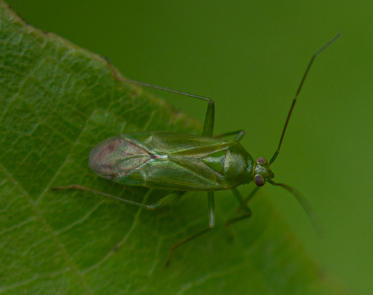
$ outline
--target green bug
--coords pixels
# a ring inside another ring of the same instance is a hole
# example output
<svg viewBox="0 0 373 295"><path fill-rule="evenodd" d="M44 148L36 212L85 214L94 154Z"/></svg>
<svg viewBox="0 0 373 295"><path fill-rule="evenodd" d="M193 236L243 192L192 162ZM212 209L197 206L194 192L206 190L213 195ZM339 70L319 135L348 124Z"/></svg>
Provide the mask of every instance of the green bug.
<svg viewBox="0 0 373 295"><path fill-rule="evenodd" d="M337 34L333 39L328 42L313 55L307 67L293 100L276 150L269 162L261 157L255 161L247 151L241 146L240 141L244 135L244 131L240 130L219 135L214 135L215 105L214 101L209 98L132 80L128 81L141 85L192 97L201 100L206 101L208 105L201 136L162 132L147 132L122 135L108 139L94 147L90 153L89 162L91 169L101 177L129 186L137 186L149 188L150 190L159 189L171 192L206 191L208 196L208 202L209 222L208 227L176 243L170 250L167 263L169 263L176 248L213 229L215 225L214 196L214 191L221 190L231 190L238 201L243 212L240 216L230 219L225 223L228 225L250 217L251 213L247 203L265 182L282 187L292 193L297 199L308 215L312 218L311 212L306 202L299 193L287 185L273 181L274 175L270 167L276 159L279 153L293 109L308 73L316 57L341 35ZM122 201L129 204L149 209L156 209L161 203L147 204L125 199L78 185L53 188L59 190L73 189L91 192ZM235 187L255 181L256 186L252 192L244 199Z"/></svg>

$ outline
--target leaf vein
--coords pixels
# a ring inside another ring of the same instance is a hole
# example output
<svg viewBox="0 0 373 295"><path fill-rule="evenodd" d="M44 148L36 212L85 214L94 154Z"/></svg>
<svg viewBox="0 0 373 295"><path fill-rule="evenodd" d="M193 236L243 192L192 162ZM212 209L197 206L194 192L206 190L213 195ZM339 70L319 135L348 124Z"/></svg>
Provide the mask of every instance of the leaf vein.
<svg viewBox="0 0 373 295"><path fill-rule="evenodd" d="M197 279L197 280L184 284L181 288L176 294L177 295L182 295L187 291L203 284L207 281L211 279L222 277L229 274L242 269L246 267L246 263L242 263L238 265L227 270L226 269L221 271L213 272L202 277Z"/></svg>
<svg viewBox="0 0 373 295"><path fill-rule="evenodd" d="M84 125L79 134L76 138L74 142L73 142L67 155L62 163L56 171L49 182L41 193L39 197L36 201L36 205L38 205L41 201L46 193L49 189L51 185L55 180L59 174L68 162L71 156L71 153L74 148L77 144L78 143L81 136L86 129L88 125L89 120L90 116L91 118L92 112L88 117Z"/></svg>
<svg viewBox="0 0 373 295"><path fill-rule="evenodd" d="M30 223L35 220L35 217L32 217L28 219L17 224L15 224L1 231L0 232L0 236L6 233L10 232L23 226L29 223Z"/></svg>
<svg viewBox="0 0 373 295"><path fill-rule="evenodd" d="M87 268L82 270L82 273L85 274L95 269L101 265L111 257L117 250L118 249L123 246L128 239L131 234L134 230L138 222L141 213L143 208L141 206L137 211L132 224L130 228L120 241L116 245L113 249L110 250L107 254L103 256L103 258L91 266ZM148 190L143 199L143 203L146 202L146 201L152 190L150 190L152 189Z"/></svg>
<svg viewBox="0 0 373 295"><path fill-rule="evenodd" d="M70 267L74 272L79 280L81 281L84 288L87 294L93 294L92 290L89 287L85 280L83 275L69 253L68 252L63 244L58 237L54 232L52 227L47 221L39 209L37 205L33 201L30 195L14 177L10 173L0 162L0 167L8 177L20 191L25 197L30 206L33 210L35 214L43 224L48 233L52 236L55 244L60 250L66 261L70 266Z"/></svg>
<svg viewBox="0 0 373 295"><path fill-rule="evenodd" d="M91 210L87 211L87 213L83 216L77 220L70 224L60 230L56 231L56 234L61 234L69 230L75 226L81 224L91 216L104 202L102 199L101 201L96 204Z"/></svg>
<svg viewBox="0 0 373 295"><path fill-rule="evenodd" d="M14 100L16 100L20 93L23 88L28 80L28 79L32 77L36 70L38 70L45 61L45 60L41 58L38 62L28 73L24 75L23 79L21 80L19 84L18 91L16 91L12 97L8 100L8 104L7 105L4 109L0 118L0 122L1 120L2 122L4 117L8 111Z"/></svg>

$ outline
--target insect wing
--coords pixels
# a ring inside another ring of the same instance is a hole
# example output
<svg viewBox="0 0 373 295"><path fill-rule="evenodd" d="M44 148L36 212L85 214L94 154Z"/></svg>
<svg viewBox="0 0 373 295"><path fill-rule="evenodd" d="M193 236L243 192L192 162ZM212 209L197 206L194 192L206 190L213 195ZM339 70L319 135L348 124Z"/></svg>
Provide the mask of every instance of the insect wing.
<svg viewBox="0 0 373 295"><path fill-rule="evenodd" d="M125 176L146 163L151 159L151 154L143 147L132 141L128 138L122 136L110 138L99 144L94 148L92 150L90 154L89 165L93 171L102 177L114 180Z"/></svg>
<svg viewBox="0 0 373 295"><path fill-rule="evenodd" d="M153 188L173 190L211 190L222 189L226 186L225 179L223 174L225 154L233 142L213 138L162 132L154 132L141 134L129 135L139 144L143 144L147 150L152 152L152 159L137 169L122 178L119 182L129 185L142 185Z"/></svg>

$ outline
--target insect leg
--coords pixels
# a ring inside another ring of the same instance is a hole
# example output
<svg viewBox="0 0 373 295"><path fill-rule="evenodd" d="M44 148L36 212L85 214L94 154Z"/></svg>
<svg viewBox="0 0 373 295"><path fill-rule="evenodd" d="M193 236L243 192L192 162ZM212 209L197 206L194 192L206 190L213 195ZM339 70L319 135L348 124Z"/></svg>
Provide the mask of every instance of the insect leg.
<svg viewBox="0 0 373 295"><path fill-rule="evenodd" d="M54 187L51 189L56 191L65 190L77 190L84 191L103 196L123 202L127 204L133 205L136 206L150 210L154 210L160 206L160 203L146 204L126 199L113 195L103 192L98 191L90 188L75 184L66 186L58 187ZM149 196L152 190L149 190L147 193Z"/></svg>
<svg viewBox="0 0 373 295"><path fill-rule="evenodd" d="M227 220L225 224L229 230L229 226L234 223L249 217L251 216L251 211L247 204L254 196L258 191L260 187L256 186L251 192L244 200L241 195L237 189L233 189L232 191L234 195L235 195L241 206L240 206L238 211L244 210L246 212L240 216Z"/></svg>
<svg viewBox="0 0 373 295"><path fill-rule="evenodd" d="M208 232L214 228L215 226L215 209L214 192L208 192L208 201L209 221L209 226L206 228L194 234L179 241L170 248L168 259L167 257L166 266L168 266L169 265L172 258L176 249L188 242Z"/></svg>
<svg viewBox="0 0 373 295"><path fill-rule="evenodd" d="M249 211L249 208L248 208L246 200L244 199L243 198L240 192L235 188L231 190L234 195L239 203L240 203L240 209L242 209L246 211Z"/></svg>
<svg viewBox="0 0 373 295"><path fill-rule="evenodd" d="M237 136L233 139L238 142L239 141L244 137L245 133L245 131L241 129L242 130L238 130L234 131L221 134L215 135L214 138L219 138L226 137L234 135L236 135Z"/></svg>
<svg viewBox="0 0 373 295"><path fill-rule="evenodd" d="M232 225L232 224L245 219L250 218L252 214L251 215L251 211L248 207L249 211L242 215L234 218L228 219L225 224L225 225L230 231L230 225Z"/></svg>
<svg viewBox="0 0 373 295"><path fill-rule="evenodd" d="M122 77L119 73L111 63L107 57L105 57L111 71L115 79L120 82L124 81L142 86L160 90L163 91L173 93L190 97L198 99L204 101L208 102L207 110L205 115L204 124L202 135L205 136L212 136L213 132L215 116L215 102L211 98L194 94L187 92L176 90L169 88L148 83L130 79Z"/></svg>
<svg viewBox="0 0 373 295"><path fill-rule="evenodd" d="M202 135L205 136L213 136L214 123L215 119L215 103L212 99L208 99L208 105L204 121L204 125Z"/></svg>
<svg viewBox="0 0 373 295"><path fill-rule="evenodd" d="M226 229L228 230L228 234L230 235L231 239L233 239L233 235L230 228L230 225L239 221L242 220L249 218L251 215L251 211L247 204L245 200L237 189L232 189L232 191L237 200L240 204L240 209L244 210L245 213L237 217L229 219L225 222Z"/></svg>
<svg viewBox="0 0 373 295"><path fill-rule="evenodd" d="M258 191L260 188L259 186L256 186L251 192L245 199L244 202L247 204L254 196Z"/></svg>

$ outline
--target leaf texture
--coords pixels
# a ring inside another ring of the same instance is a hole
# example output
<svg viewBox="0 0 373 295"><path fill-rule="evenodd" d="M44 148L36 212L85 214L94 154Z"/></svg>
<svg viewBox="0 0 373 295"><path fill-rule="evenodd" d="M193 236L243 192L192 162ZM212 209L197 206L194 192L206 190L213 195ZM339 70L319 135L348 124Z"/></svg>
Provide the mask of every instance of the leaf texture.
<svg viewBox="0 0 373 295"><path fill-rule="evenodd" d="M0 294L231 294L345 294L344 290L326 275L309 256L261 194L253 203L254 218L233 228L235 240L228 241L223 221L236 213L234 200L229 192L219 193L217 199L218 230L179 249L170 267L164 268L164 262L173 243L207 225L206 196L201 193L188 193L179 201L154 212L149 212L88 193L78 192L52 192L50 187L75 183L142 202L145 194L144 189L126 188L99 178L90 171L87 163L90 149L103 139L123 133L144 130L162 130L197 133L200 125L174 109L163 101L150 95L139 88L115 79L104 59L81 48L55 35L34 29L13 13L6 3L0 0L0 242ZM148 201L159 198L160 192L155 192Z"/></svg>

